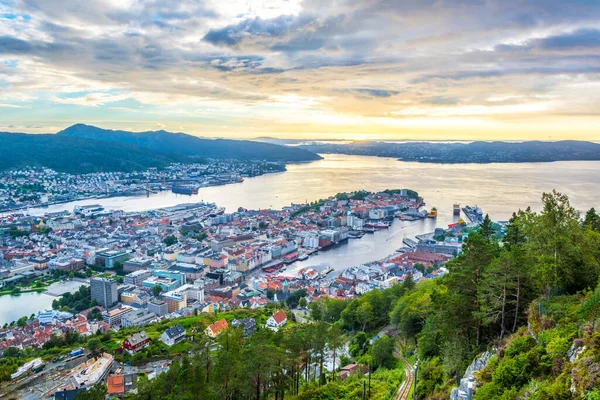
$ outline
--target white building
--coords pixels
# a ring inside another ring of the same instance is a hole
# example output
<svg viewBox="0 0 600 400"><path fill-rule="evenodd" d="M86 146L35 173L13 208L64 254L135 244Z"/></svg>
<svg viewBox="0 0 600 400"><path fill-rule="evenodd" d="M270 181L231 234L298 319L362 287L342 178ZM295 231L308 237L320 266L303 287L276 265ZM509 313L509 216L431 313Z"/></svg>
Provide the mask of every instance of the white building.
<svg viewBox="0 0 600 400"><path fill-rule="evenodd" d="M279 328L284 326L287 322L287 316L283 310L279 310L279 311L272 315L267 321L266 325L270 328L276 330Z"/></svg>
<svg viewBox="0 0 600 400"><path fill-rule="evenodd" d="M170 347L179 342L185 339L186 332L180 323L176 325L167 329L162 333L160 338L163 343Z"/></svg>

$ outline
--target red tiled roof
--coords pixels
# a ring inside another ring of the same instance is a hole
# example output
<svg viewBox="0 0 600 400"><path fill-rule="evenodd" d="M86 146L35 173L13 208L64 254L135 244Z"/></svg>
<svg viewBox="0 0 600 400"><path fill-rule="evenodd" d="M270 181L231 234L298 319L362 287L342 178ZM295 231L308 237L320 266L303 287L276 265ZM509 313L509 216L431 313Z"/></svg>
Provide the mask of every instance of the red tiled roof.
<svg viewBox="0 0 600 400"><path fill-rule="evenodd" d="M287 317L284 311L283 310L279 310L279 311L272 315L273 318L277 324L281 324L283 321L287 319Z"/></svg>
<svg viewBox="0 0 600 400"><path fill-rule="evenodd" d="M215 334L217 334L224 330L228 328L228 324L226 320L225 319L221 319L221 320L215 322L207 327Z"/></svg>
<svg viewBox="0 0 600 400"><path fill-rule="evenodd" d="M108 390L108 394L119 394L124 393L124 380L122 375L116 375L114 376L109 376L107 382Z"/></svg>

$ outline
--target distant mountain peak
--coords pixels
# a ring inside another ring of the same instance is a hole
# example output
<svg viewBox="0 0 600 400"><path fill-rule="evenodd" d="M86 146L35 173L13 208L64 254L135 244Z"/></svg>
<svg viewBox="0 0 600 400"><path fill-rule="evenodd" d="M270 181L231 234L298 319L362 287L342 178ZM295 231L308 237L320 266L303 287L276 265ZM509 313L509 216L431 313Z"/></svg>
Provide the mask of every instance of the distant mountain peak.
<svg viewBox="0 0 600 400"><path fill-rule="evenodd" d="M140 132L134 132L122 130L111 130L81 123L77 123L57 133L58 136L76 137L111 142L116 142L148 149L192 157L223 159L258 160L289 162L301 162L318 160L322 157L310 151L296 147L291 147L269 143L228 139L221 139L217 140L198 137L184 133L172 133L164 130Z"/></svg>

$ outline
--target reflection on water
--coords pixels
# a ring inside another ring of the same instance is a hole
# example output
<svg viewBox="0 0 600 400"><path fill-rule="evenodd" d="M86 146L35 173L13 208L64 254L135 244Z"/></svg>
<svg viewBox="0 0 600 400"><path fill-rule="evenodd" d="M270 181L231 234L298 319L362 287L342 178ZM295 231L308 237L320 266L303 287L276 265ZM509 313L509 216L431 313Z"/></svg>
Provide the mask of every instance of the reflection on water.
<svg viewBox="0 0 600 400"><path fill-rule="evenodd" d="M6 295L0 296L0 325L14 321L15 321L24 316L29 316L45 309L50 308L54 298L45 294L32 292L30 293L24 293L17 295Z"/></svg>

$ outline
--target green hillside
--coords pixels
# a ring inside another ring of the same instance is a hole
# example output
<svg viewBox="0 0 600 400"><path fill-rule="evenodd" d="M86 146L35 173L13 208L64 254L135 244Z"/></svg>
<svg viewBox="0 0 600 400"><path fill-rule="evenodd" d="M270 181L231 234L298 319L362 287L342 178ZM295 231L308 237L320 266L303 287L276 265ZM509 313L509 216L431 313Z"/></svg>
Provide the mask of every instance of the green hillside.
<svg viewBox="0 0 600 400"><path fill-rule="evenodd" d="M58 136L83 138L128 144L158 151L163 151L188 156L219 159L258 160L289 162L311 161L321 159L317 154L297 147L292 147L260 142L224 139L205 139L182 133L172 133L164 131L131 132L120 130L109 130L83 124L76 124L57 133Z"/></svg>
<svg viewBox="0 0 600 400"><path fill-rule="evenodd" d="M150 167L161 168L173 162L192 162L190 158L182 155L170 154L159 151L150 152L145 149L125 144L106 142L82 138L61 136L50 134L37 135L14 133L0 133L0 148L2 154L0 158L0 170L9 170L29 166L48 167L60 172L76 173L86 173L104 171L143 171Z"/></svg>

